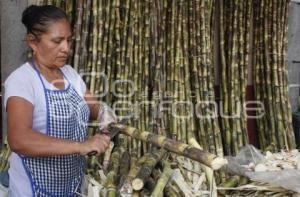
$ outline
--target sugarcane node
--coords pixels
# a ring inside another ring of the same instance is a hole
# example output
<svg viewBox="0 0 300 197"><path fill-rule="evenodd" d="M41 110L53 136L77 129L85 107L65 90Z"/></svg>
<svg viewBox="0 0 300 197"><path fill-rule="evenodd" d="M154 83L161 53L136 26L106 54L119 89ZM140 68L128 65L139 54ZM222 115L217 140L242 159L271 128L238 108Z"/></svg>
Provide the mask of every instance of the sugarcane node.
<svg viewBox="0 0 300 197"><path fill-rule="evenodd" d="M166 138L163 136L158 136L155 134L149 133L147 137L147 141L148 141L155 145L159 147L163 146L163 142Z"/></svg>

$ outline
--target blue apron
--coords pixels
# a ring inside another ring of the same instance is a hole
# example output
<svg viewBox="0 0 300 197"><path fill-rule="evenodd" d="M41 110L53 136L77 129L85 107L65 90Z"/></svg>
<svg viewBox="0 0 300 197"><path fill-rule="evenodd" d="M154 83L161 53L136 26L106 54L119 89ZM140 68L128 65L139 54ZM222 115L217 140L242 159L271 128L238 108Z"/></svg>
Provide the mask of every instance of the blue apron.
<svg viewBox="0 0 300 197"><path fill-rule="evenodd" d="M86 159L78 154L71 154L71 155L40 157L28 157L22 156L22 161L30 180L33 194L34 197L55 197L76 196L75 192L80 188ZM84 99L78 94L69 81L68 82L68 87L63 90L50 90L46 88L39 72L33 62L33 66L39 77L43 86L45 95L47 111L47 135L58 138L83 142L86 138L87 122L89 118L89 109Z"/></svg>

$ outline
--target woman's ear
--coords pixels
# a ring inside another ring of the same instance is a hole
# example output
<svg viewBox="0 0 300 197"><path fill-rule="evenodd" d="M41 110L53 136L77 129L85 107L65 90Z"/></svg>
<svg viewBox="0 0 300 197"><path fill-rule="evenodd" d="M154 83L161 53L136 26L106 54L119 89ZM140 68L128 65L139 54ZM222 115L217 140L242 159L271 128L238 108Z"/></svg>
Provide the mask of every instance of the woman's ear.
<svg viewBox="0 0 300 197"><path fill-rule="evenodd" d="M28 35L27 33L26 40L28 45L33 51L34 52L35 52L37 48L36 45L38 41L35 35L34 35L30 33Z"/></svg>

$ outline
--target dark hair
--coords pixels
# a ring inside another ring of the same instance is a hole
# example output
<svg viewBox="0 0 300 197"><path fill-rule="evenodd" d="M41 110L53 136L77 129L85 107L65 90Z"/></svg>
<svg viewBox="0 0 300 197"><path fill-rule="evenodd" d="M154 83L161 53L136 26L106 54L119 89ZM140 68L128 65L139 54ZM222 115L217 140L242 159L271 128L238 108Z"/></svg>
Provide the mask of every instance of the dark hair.
<svg viewBox="0 0 300 197"><path fill-rule="evenodd" d="M24 10L22 14L22 22L25 26L27 30L27 33L30 33L37 37L41 34L47 32L47 29L50 23L59 20L64 19L68 20L68 18L65 12L59 8L52 5L45 5L41 6L31 5Z"/></svg>

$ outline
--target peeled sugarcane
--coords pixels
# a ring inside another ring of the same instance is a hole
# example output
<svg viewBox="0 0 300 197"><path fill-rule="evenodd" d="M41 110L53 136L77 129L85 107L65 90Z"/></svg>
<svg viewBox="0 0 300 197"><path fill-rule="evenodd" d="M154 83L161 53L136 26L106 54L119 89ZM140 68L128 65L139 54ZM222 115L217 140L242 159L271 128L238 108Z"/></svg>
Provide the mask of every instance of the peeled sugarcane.
<svg viewBox="0 0 300 197"><path fill-rule="evenodd" d="M136 128L123 125L119 124L112 124L109 126L109 130L113 130L115 129L124 134L136 139L151 143L152 144L163 148L167 150L192 159L204 164L210 167L215 170L220 168L227 163L227 160L205 151L188 145L183 143L181 143L175 140L169 139L164 136L158 135L153 134L146 131L141 132L136 129Z"/></svg>
<svg viewBox="0 0 300 197"><path fill-rule="evenodd" d="M142 189L143 188L147 178L150 176L153 169L158 162L162 159L166 152L166 151L162 149L151 153L151 154L147 160L140 169L135 178L133 179L132 184L132 188L137 191Z"/></svg>

